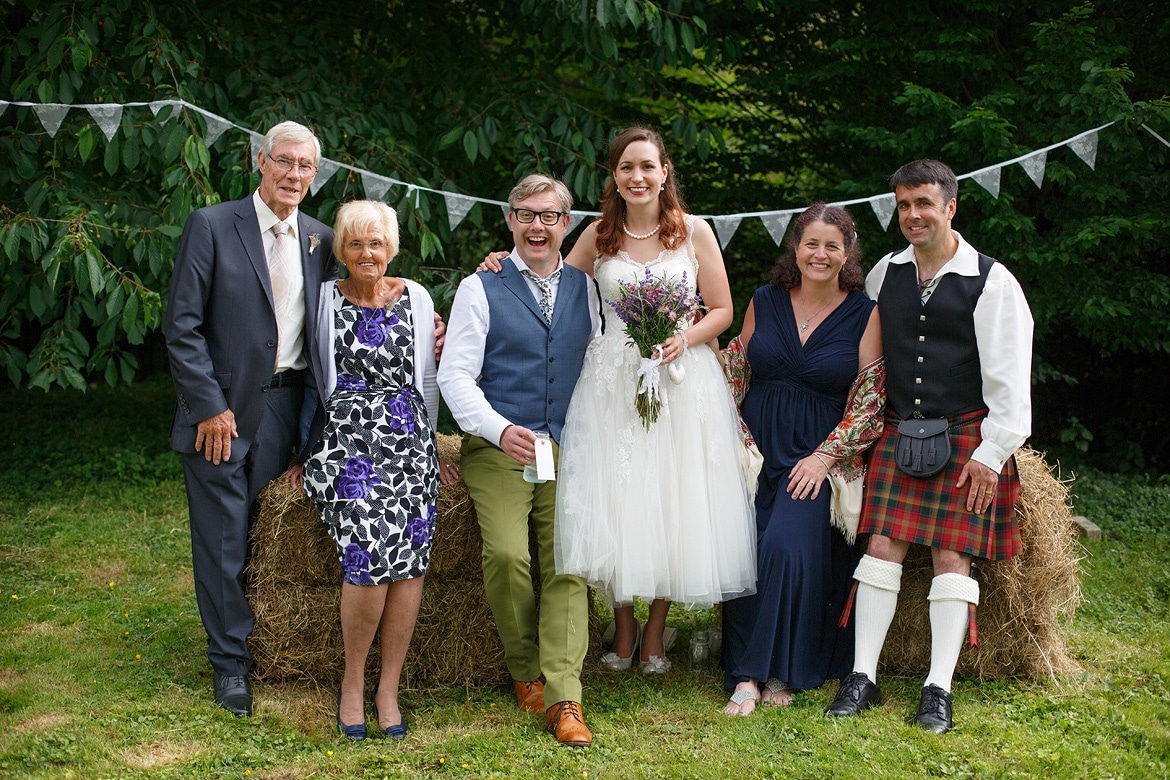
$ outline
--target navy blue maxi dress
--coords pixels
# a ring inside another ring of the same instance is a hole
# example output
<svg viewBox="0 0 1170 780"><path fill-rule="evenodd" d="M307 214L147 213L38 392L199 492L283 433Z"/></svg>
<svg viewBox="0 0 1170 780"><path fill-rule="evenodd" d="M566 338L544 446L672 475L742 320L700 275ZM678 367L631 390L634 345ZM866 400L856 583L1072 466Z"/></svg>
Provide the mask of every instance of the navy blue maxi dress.
<svg viewBox="0 0 1170 780"><path fill-rule="evenodd" d="M746 351L753 375L740 410L764 457L756 501L758 571L757 594L724 603L723 664L727 689L751 677L762 683L773 676L797 690L811 689L851 673L853 657L853 624L838 629L837 624L863 545L848 546L842 533L830 524L830 484L825 480L816 499L794 500L786 491L791 467L814 451L841 421L850 387L857 374L859 344L875 304L860 291L850 292L801 345L789 291L771 285L756 290L753 299L756 326Z"/></svg>

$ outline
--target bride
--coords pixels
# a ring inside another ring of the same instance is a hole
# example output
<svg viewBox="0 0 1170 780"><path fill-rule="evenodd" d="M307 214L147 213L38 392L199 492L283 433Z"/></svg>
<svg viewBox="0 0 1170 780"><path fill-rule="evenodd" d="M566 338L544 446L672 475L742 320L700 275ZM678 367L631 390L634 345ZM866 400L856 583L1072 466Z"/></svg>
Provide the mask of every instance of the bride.
<svg viewBox="0 0 1170 780"><path fill-rule="evenodd" d="M716 353L708 346L732 322L732 299L719 246L709 224L685 212L672 166L658 132L635 126L619 134L611 143L609 165L612 177L602 196L602 216L586 228L565 261L596 278L604 304L604 332L590 344L568 411L560 447L555 536L556 570L580 576L604 591L615 609L615 630L611 649L600 660L611 670L629 669L640 643L639 666L643 673L665 673L670 667L663 633L671 600L696 609L754 591L756 577L754 512L740 464L739 420ZM643 281L647 271L656 278L672 278L699 292L707 312L700 321L685 326L662 343L661 411L647 431L634 406L641 356L627 336L611 302L619 299L619 284ZM636 597L650 602L648 623L639 627L632 608ZM673 380L667 380L667 366L676 363Z"/></svg>

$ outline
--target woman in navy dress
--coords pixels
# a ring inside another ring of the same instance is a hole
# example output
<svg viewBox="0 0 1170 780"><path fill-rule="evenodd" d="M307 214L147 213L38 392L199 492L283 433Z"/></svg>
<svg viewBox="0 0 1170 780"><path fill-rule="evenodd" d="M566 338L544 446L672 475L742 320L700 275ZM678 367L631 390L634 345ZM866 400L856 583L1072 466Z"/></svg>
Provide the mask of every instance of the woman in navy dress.
<svg viewBox="0 0 1170 780"><path fill-rule="evenodd" d="M773 272L772 283L757 290L747 311L737 347L746 353L751 379L740 410L765 458L756 499L758 573L757 594L724 603L724 652L725 688L736 688L725 714L750 715L758 702L782 707L791 702L793 691L816 688L829 678L840 678L852 670L852 631L837 626L860 552L851 545L848 521L855 533L863 471L858 454L877 438L885 399L879 322L875 303L865 296L856 229L847 211L817 202L796 219L785 254Z"/></svg>

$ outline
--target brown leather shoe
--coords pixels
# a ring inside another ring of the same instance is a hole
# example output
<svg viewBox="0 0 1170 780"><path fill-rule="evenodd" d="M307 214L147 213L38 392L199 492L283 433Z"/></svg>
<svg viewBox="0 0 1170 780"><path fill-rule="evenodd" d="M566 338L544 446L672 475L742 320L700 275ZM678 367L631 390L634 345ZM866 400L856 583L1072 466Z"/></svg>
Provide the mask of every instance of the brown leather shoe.
<svg viewBox="0 0 1170 780"><path fill-rule="evenodd" d="M537 714L545 711L544 698L544 682L538 679L530 682L514 680L514 689L516 694L518 707L522 710Z"/></svg>
<svg viewBox="0 0 1170 780"><path fill-rule="evenodd" d="M592 734L584 723L580 703L573 701L562 701L548 708L546 715L546 726L548 731L554 735L559 743L563 745L577 747L589 747L592 742Z"/></svg>

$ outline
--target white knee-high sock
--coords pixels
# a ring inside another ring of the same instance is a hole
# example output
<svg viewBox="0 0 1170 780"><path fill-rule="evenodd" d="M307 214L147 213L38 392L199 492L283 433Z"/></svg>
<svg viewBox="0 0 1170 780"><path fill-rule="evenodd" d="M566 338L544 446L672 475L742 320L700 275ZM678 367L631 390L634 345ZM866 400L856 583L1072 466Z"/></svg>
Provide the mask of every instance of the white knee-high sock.
<svg viewBox="0 0 1170 780"><path fill-rule="evenodd" d="M932 642L931 666L924 685L933 684L949 692L951 688L953 675L969 624L969 604L979 604L979 585L973 578L955 573L945 573L934 577L928 597Z"/></svg>
<svg viewBox="0 0 1170 780"><path fill-rule="evenodd" d="M855 623L855 650L854 671L864 673L873 682L877 683L877 665L886 636L896 610L902 570L902 565L865 555L859 564L854 576L858 583L854 605Z"/></svg>

